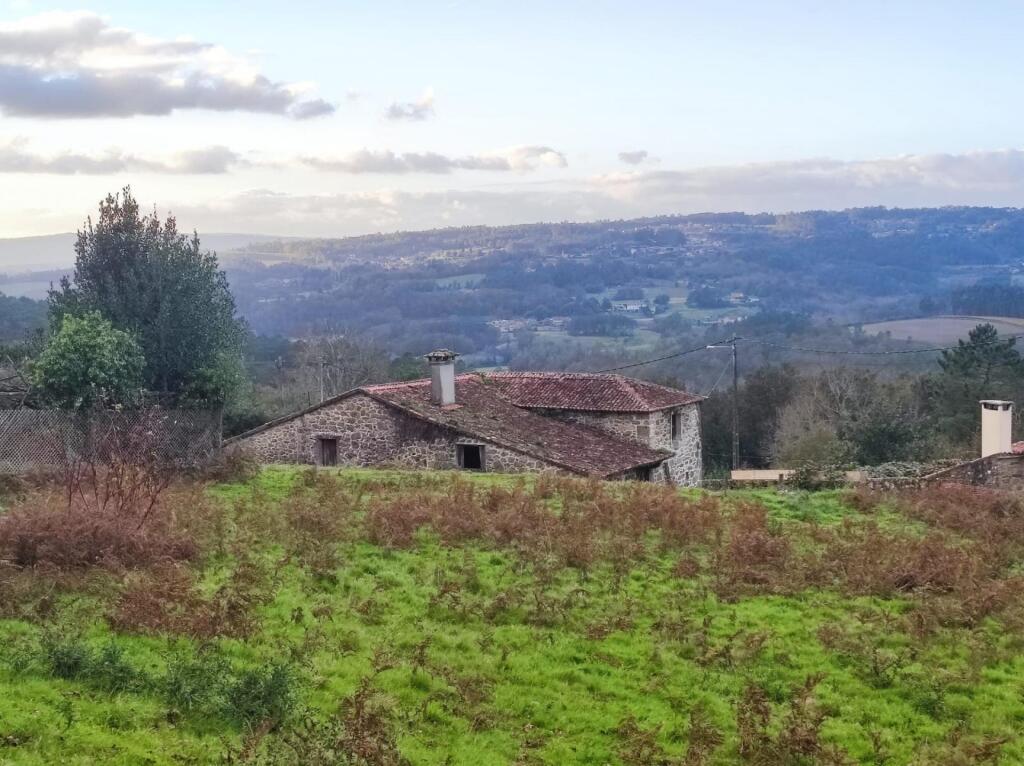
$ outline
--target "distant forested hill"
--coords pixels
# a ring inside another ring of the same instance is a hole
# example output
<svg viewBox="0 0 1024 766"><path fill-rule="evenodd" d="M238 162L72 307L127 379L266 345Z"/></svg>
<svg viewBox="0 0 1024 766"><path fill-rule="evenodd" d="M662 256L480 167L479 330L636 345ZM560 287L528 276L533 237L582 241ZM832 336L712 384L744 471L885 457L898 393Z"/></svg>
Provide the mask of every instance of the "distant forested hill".
<svg viewBox="0 0 1024 766"><path fill-rule="evenodd" d="M923 299L946 300L953 289L985 281L1013 284L1024 263L1024 210L978 208L902 209L869 208L834 212L817 211L779 215L709 214L616 221L447 229L347 238L258 243L225 256L241 309L258 332L297 336L357 328L416 351L435 338L475 351L498 343L492 320L532 320L599 314L617 310L607 303L625 288L639 288L649 300L666 291L672 299L669 309L690 321L710 316L707 301L684 302L684 293L720 295L719 304L738 294L758 311L784 311L850 322L917 314Z"/></svg>
<svg viewBox="0 0 1024 766"><path fill-rule="evenodd" d="M256 333L294 337L355 332L372 338L394 353L418 353L437 345L449 345L483 360L505 363L521 354L533 339L553 341L593 336L612 338L631 351L676 341L695 329L761 315L800 316L842 324L960 310L978 313L995 297L1017 312L1018 290L1011 289L1024 273L1024 210L979 208L903 209L866 208L835 212L816 211L784 214L708 214L611 221L455 228L332 239L271 239L259 237L206 235L203 244L219 251L240 309Z"/></svg>
<svg viewBox="0 0 1024 766"><path fill-rule="evenodd" d="M12 297L0 293L0 342L23 341L30 333L45 326L47 313L45 301L19 297Z"/></svg>

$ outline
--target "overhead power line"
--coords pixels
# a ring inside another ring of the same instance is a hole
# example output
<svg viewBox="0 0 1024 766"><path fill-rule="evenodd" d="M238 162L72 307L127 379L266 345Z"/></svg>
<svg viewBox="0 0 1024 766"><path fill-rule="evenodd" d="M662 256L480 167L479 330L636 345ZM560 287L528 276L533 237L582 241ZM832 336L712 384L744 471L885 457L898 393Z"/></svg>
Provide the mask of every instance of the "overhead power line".
<svg viewBox="0 0 1024 766"><path fill-rule="evenodd" d="M740 338L733 338L720 340L713 343L706 343L696 347L678 352L647 360L595 371L597 373L606 373L629 369L683 356L707 349L716 343L719 344L730 343Z"/></svg>
<svg viewBox="0 0 1024 766"><path fill-rule="evenodd" d="M616 372L683 356L707 349L717 345L731 344L733 342L748 342L796 352L826 355L883 356L891 356L917 354L956 350L960 345L907 349L865 351L846 349L826 349L789 345L763 338L734 336L733 338L724 339L674 353L642 361L596 371L598 373ZM1024 338L1024 333L1003 335L992 341L981 345L993 345L1011 339Z"/></svg>
<svg viewBox="0 0 1024 766"><path fill-rule="evenodd" d="M730 369L732 365L732 360L730 359L723 368L715 382L712 386L704 395L706 397L710 396L718 387L725 375Z"/></svg>
<svg viewBox="0 0 1024 766"><path fill-rule="evenodd" d="M764 339L754 338L739 338L738 340L769 346L785 350L826 355L884 356L903 355L939 352L958 349L959 345L950 346L908 349L865 351L846 349L824 349L787 345ZM990 345L1003 342L1009 339L1014 339L1024 337L1024 333L1004 335L988 343L978 345Z"/></svg>

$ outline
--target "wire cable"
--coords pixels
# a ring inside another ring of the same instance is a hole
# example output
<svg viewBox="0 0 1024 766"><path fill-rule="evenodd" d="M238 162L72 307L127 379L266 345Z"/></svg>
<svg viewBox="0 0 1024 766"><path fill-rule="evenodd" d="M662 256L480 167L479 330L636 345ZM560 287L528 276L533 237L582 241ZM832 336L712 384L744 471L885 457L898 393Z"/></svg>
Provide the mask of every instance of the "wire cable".
<svg viewBox="0 0 1024 766"><path fill-rule="evenodd" d="M843 349L822 349L797 346L792 346L758 338L738 338L737 340L760 344L786 350L827 355L883 356L904 355L926 353L932 353L957 349L963 347L959 344L952 346L921 348L917 349L906 349L867 351L863 351ZM1024 337L1024 333L1005 335L987 343L976 345L992 345L1004 342L1009 339L1015 339Z"/></svg>
<svg viewBox="0 0 1024 766"><path fill-rule="evenodd" d="M647 360L595 371L597 373L610 373L680 357L704 350L716 345L730 344L736 342L748 342L796 352L840 356L844 355L857 356L894 356L931 353L954 350L963 347L959 344L951 346L871 351L863 351L844 349L824 349L789 345L762 338L733 336L733 337L704 344L700 346ZM990 342L975 345L994 345L1010 339L1024 338L1024 333L1003 335Z"/></svg>
<svg viewBox="0 0 1024 766"><path fill-rule="evenodd" d="M711 345L730 343L740 338L731 338L710 343L706 343L694 348L643 361L600 370L594 371L596 373L609 373L641 366L683 356L708 349Z"/></svg>
<svg viewBox="0 0 1024 766"><path fill-rule="evenodd" d="M713 386L703 395L705 398L711 395L718 387L725 374L733 364L732 360L730 359L723 368L721 372Z"/></svg>

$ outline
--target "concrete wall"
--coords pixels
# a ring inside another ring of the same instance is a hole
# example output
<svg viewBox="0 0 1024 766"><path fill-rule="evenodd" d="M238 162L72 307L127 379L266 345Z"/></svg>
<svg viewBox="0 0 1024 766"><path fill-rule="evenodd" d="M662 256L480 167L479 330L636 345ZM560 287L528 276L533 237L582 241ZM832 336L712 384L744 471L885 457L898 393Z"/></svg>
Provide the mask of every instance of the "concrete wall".
<svg viewBox="0 0 1024 766"><path fill-rule="evenodd" d="M320 461L319 439L337 439L338 465L363 466L393 466L422 469L457 469L457 444L484 444L486 471L505 473L548 471L562 473L568 472L537 459L485 441L463 438L456 432L430 424L391 408L364 394L355 394L336 403L315 410L230 443L229 449L242 451L262 463L316 464Z"/></svg>

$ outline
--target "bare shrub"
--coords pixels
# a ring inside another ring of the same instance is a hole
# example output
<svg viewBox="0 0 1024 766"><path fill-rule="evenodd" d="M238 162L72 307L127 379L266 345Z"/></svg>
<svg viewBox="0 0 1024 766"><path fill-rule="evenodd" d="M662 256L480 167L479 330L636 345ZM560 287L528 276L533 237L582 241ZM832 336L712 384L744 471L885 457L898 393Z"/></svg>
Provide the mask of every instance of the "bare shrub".
<svg viewBox="0 0 1024 766"><path fill-rule="evenodd" d="M192 570L169 561L148 571L130 576L108 616L108 621L116 631L154 634L185 635L202 639L218 637L246 638L255 634L261 625L256 609L273 598L274 591L267 572L256 562L243 557L222 585L209 598L202 594Z"/></svg>
<svg viewBox="0 0 1024 766"><path fill-rule="evenodd" d="M417 530L429 526L446 546L474 542L512 548L524 559L543 569L553 562L587 572L598 562L609 562L620 577L648 554L648 535L653 532L665 551L706 542L722 527L717 500L706 496L694 501L680 496L674 488L637 484L608 485L599 481L546 477L543 483L535 483L532 488L522 481L510 488L494 487L483 489L458 477L449 481L442 491L419 489L372 502L366 516L366 531L371 542L395 548L412 547ZM558 506L551 502L557 492Z"/></svg>
<svg viewBox="0 0 1024 766"><path fill-rule="evenodd" d="M83 415L81 429L86 432L79 447L66 453L62 469L62 482L68 505L76 503L97 513L133 518L141 528L157 507L160 497L168 488L181 470L159 439L163 415L158 408L137 412L138 417L122 418L115 413L109 418L92 418Z"/></svg>
<svg viewBox="0 0 1024 766"><path fill-rule="evenodd" d="M763 688L751 682L746 686L735 708L739 742L738 751L744 762L766 766L805 763L827 765L851 763L848 758L839 748L824 744L820 738L821 728L827 717L817 704L813 691L823 678L819 674L807 678L804 683L794 690L785 704L785 711L780 720L775 716L767 694Z"/></svg>
<svg viewBox="0 0 1024 766"><path fill-rule="evenodd" d="M224 449L202 470L202 477L206 480L225 483L243 483L253 479L260 473L260 463L242 449Z"/></svg>
<svg viewBox="0 0 1024 766"><path fill-rule="evenodd" d="M752 589L760 591L777 589L794 574L787 567L791 559L790 543L780 530L773 529L768 522L767 509L760 504L745 502L739 505L732 515L727 538L720 537L716 547L714 567L717 579L715 589L723 598L733 598L740 593Z"/></svg>
<svg viewBox="0 0 1024 766"><path fill-rule="evenodd" d="M289 552L316 575L321 576L333 573L340 563L337 548L338 542L351 538L354 528L354 511L358 503L334 478L319 479L311 490L305 487L296 488L281 504L286 524L284 541Z"/></svg>
<svg viewBox="0 0 1024 766"><path fill-rule="evenodd" d="M886 498L885 494L862 484L860 484L844 492L843 497L844 503L849 507L856 511L866 514L874 512L877 508L885 502Z"/></svg>
<svg viewBox="0 0 1024 766"><path fill-rule="evenodd" d="M705 766L710 760L714 753L724 742L724 737L720 729L712 723L705 707L698 703L691 710L689 717L688 743L682 766Z"/></svg>
<svg viewBox="0 0 1024 766"><path fill-rule="evenodd" d="M833 535L823 554L826 572L830 572L850 593L889 596L917 591L936 592L966 591L974 587L983 578L992 574L975 548L952 544L942 534L930 533L920 538L884 532L876 523L854 524L847 522Z"/></svg>
<svg viewBox="0 0 1024 766"><path fill-rule="evenodd" d="M932 485L917 491L904 493L898 496L896 507L905 515L933 526L953 532L981 544L980 551L993 566L1005 566L1019 559L1024 549L1024 502L1018 495L991 489L961 485Z"/></svg>
<svg viewBox="0 0 1024 766"><path fill-rule="evenodd" d="M657 742L660 726L649 729L642 728L634 716L630 716L621 721L615 732L621 743L618 750L619 757L626 766L670 766L673 762Z"/></svg>
<svg viewBox="0 0 1024 766"><path fill-rule="evenodd" d="M114 569L135 568L166 559L185 560L192 558L198 553L198 546L187 533L175 527L174 520L162 509L148 510L144 524L132 515L125 516L106 510L99 510L74 498L65 506L52 493L40 493L29 497L0 519L0 555L18 567L35 567L46 565L63 570L100 566Z"/></svg>
<svg viewBox="0 0 1024 766"><path fill-rule="evenodd" d="M177 470L157 439L156 413L146 412L144 417L129 419L112 418L102 421L104 430L89 433L84 446L68 455L60 478L60 492L42 490L31 493L0 520L0 555L20 567L51 566L62 570L100 566L116 569L142 567L160 560L185 560L194 557L199 549L188 526L196 520L194 511L182 512L183 506L165 502Z"/></svg>

